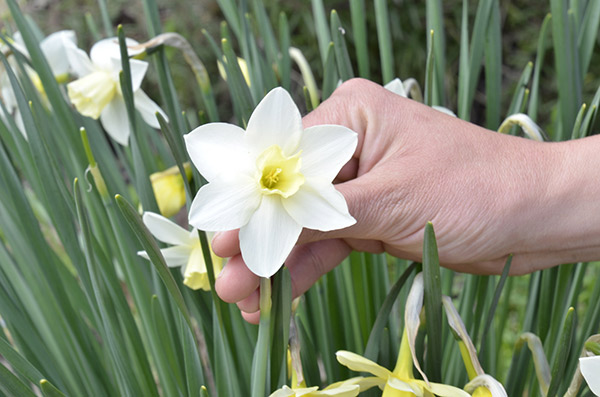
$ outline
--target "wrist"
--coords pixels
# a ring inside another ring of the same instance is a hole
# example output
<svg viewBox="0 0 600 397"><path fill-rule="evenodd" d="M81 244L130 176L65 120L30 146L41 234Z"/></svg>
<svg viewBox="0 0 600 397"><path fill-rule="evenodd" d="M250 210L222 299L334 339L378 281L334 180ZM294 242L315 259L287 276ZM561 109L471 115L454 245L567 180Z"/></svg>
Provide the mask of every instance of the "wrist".
<svg viewBox="0 0 600 397"><path fill-rule="evenodd" d="M600 136L565 142L537 144L535 155L529 154L526 166L531 167L535 180L525 181L521 187L526 203L527 212L518 217L521 229L517 234L521 238L520 249L531 257L538 253L546 258L541 266L546 267L563 263L595 260L600 259L600 185L597 180L600 170L600 160L598 154L600 150Z"/></svg>

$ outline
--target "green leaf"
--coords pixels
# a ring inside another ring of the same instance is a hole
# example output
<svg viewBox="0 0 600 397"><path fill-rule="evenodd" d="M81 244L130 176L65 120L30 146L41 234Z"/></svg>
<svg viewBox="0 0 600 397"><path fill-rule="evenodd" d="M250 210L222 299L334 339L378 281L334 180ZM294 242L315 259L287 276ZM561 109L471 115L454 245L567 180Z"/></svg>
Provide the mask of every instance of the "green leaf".
<svg viewBox="0 0 600 397"><path fill-rule="evenodd" d="M424 293L424 305L426 317L427 351L426 370L432 382L441 382L442 346L441 340L442 338L442 310L440 272L440 268L436 241L432 223L428 222L425 228L425 232L423 248L423 261Z"/></svg>
<svg viewBox="0 0 600 397"><path fill-rule="evenodd" d="M553 397L557 394L560 383L565 374L565 369L569 353L573 342L576 320L576 311L571 307L566 314L561 332L556 344L558 351L553 361L551 373L551 380L546 397Z"/></svg>
<svg viewBox="0 0 600 397"><path fill-rule="evenodd" d="M51 383L47 380L45 379L41 379L39 383L42 393L45 397L65 397L65 394L63 393Z"/></svg>
<svg viewBox="0 0 600 397"><path fill-rule="evenodd" d="M358 62L359 74L360 77L368 79L370 78L370 70L369 59L370 57L368 52L366 24L367 18L365 18L366 13L364 0L350 0L350 7L352 27L356 56Z"/></svg>
<svg viewBox="0 0 600 397"><path fill-rule="evenodd" d="M380 61L382 72L383 83L386 84L395 78L394 63L394 55L392 47L391 34L389 23L389 14L387 4L387 0L375 0L374 2L376 23L377 27L377 32L379 47Z"/></svg>
<svg viewBox="0 0 600 397"><path fill-rule="evenodd" d="M560 115L561 128L557 130L561 133L553 138L556 140L564 140L568 137L566 134L572 130L578 110L582 102L582 83L581 68L579 64L579 56L576 45L576 38L573 37L572 22L569 17L568 6L567 2L560 0L550 0L552 16L552 36L554 47L555 64L557 76L559 102L558 106Z"/></svg>
<svg viewBox="0 0 600 397"><path fill-rule="evenodd" d="M529 100L528 114L533 121L537 121L537 118L539 106L540 76L542 68L544 64L544 60L546 49L546 41L548 29L551 18L551 14L547 14L543 21L540 31L540 34L538 40L536 58L531 88L530 101Z"/></svg>
<svg viewBox="0 0 600 397"><path fill-rule="evenodd" d="M390 316L390 314L398 296L404 285L408 279L413 273L416 267L416 263L412 263L401 275L389 291L383 303L372 328L369 337L364 353L364 357L374 361L378 358L380 343L383 331Z"/></svg>
<svg viewBox="0 0 600 397"><path fill-rule="evenodd" d="M444 105L444 84L445 80L444 77L446 64L445 59L445 34L443 13L443 9L441 0L427 0L426 5L426 33L432 30L436 33L433 38L433 50L435 62L435 69L433 73L431 105Z"/></svg>
<svg viewBox="0 0 600 397"><path fill-rule="evenodd" d="M323 0L311 0L313 16L315 23L315 31L318 42L321 58L325 71L328 71L325 67L329 52L329 46L331 41L330 30L327 23L327 19L325 11L323 4Z"/></svg>
<svg viewBox="0 0 600 397"><path fill-rule="evenodd" d="M9 371L5 366L0 364L0 390L6 392L9 396L30 397L36 397L36 394L28 387L16 376Z"/></svg>
<svg viewBox="0 0 600 397"><path fill-rule="evenodd" d="M176 283L165 262L161 252L153 237L144 225L140 216L130 203L118 194L115 199L119 208L128 224L139 240L167 289L191 330L193 330L188 311L180 291Z"/></svg>
<svg viewBox="0 0 600 397"><path fill-rule="evenodd" d="M266 385L270 384L267 370L270 366L271 362L269 354L271 346L270 330L271 312L271 279L260 277L260 314L259 333L252 364L251 387L251 397L261 397L266 395Z"/></svg>
<svg viewBox="0 0 600 397"><path fill-rule="evenodd" d="M342 25L336 10L332 10L330 23L331 27L331 35L333 40L337 66L340 78L343 82L354 77L354 73L352 67L346 44L345 37L346 32Z"/></svg>

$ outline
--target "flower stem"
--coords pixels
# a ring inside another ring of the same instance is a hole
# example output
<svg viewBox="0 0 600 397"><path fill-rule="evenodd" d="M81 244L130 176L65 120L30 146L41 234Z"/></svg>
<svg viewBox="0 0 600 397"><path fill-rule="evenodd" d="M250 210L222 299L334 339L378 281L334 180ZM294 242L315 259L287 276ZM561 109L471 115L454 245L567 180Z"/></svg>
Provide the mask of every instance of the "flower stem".
<svg viewBox="0 0 600 397"><path fill-rule="evenodd" d="M260 278L260 319L257 343L254 354L252 366L251 387L251 397L261 397L265 396L265 386L268 384L267 379L268 369L270 365L269 359L270 337L271 305L271 280L268 278Z"/></svg>

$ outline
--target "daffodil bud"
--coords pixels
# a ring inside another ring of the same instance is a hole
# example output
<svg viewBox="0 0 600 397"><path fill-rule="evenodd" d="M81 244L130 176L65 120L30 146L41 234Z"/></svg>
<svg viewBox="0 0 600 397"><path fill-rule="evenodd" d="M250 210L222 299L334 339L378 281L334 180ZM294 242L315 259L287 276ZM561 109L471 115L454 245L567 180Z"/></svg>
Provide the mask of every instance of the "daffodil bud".
<svg viewBox="0 0 600 397"><path fill-rule="evenodd" d="M150 174L150 179L157 204L160 212L163 216L168 217L175 216L186 203L186 197L184 181L180 172L176 165L164 171ZM189 163L184 163L184 168L188 181L191 177L191 168Z"/></svg>

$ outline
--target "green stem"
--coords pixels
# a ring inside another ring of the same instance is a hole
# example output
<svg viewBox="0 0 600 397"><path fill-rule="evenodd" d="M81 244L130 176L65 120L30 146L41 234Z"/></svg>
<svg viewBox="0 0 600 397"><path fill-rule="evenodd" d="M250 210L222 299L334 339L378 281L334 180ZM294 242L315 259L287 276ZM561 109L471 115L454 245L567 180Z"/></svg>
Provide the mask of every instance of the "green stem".
<svg viewBox="0 0 600 397"><path fill-rule="evenodd" d="M269 365L269 351L271 311L271 280L268 278L260 278L260 315L259 332L252 365L251 386L251 397L260 397L265 396L265 387L268 383L267 376Z"/></svg>

